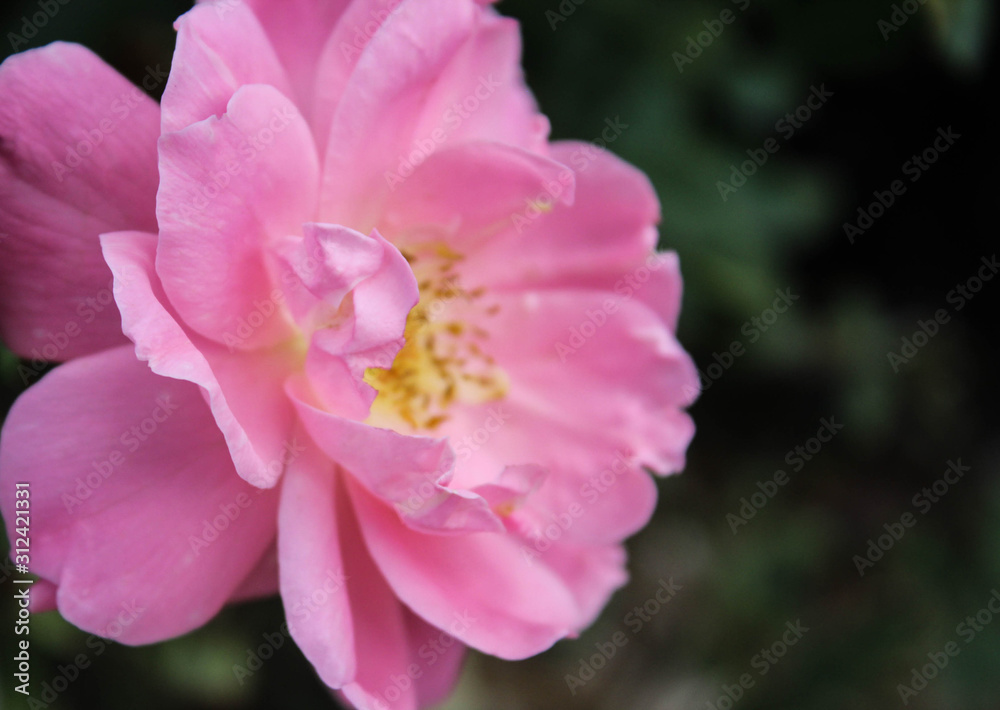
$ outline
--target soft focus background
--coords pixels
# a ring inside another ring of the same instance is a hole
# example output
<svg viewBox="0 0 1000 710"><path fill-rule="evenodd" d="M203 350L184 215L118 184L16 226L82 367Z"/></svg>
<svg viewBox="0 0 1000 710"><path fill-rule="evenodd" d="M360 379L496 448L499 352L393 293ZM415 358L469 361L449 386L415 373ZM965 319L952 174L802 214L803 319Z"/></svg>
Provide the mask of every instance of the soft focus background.
<svg viewBox="0 0 1000 710"><path fill-rule="evenodd" d="M1000 708L1000 619L987 610L965 627L1000 587L1000 453L996 332L1000 278L987 281L970 300L954 291L998 251L995 221L998 161L990 0L840 0L815 3L798 0L503 0L499 9L523 21L526 74L559 138L598 139L610 122L622 126L609 148L650 174L663 203L662 246L679 251L687 286L679 333L709 384L692 411L699 427L684 474L660 481L661 500L653 523L629 542L632 577L591 630L535 659L511 664L473 654L449 708L759 709L835 710L903 707L899 684L914 685L914 672L933 677L906 698L906 708ZM232 670L282 624L281 604L272 600L232 607L202 630L172 642L136 649L100 643L49 613L33 620L35 708L325 708L334 704L294 644L288 643L241 685ZM185 2L70 0L18 50L66 39L86 44L134 81L172 57L172 19L187 9ZM0 572L0 670L3 707L29 707L11 688L13 590L5 567ZM906 191L852 242L844 229L898 179ZM724 200L718 186L773 137L780 149ZM38 2L5 0L2 21L4 57ZM23 388L11 353L0 349L0 415ZM940 308L951 318L905 361L892 358ZM823 87L833 95L798 126L776 123ZM881 560L857 566L889 525L905 532L898 541L884 536ZM961 650L942 670L920 670L951 641ZM958 460L970 469L956 484L932 486ZM74 679L59 680L66 665L83 652L90 665ZM844 426L830 442L811 441L826 419ZM932 147L939 130L960 136L939 156ZM769 310L788 289L796 298L784 314ZM679 589L665 605L656 600L657 589L672 582ZM926 171L907 161L929 149ZM618 638L612 660L593 656ZM43 683L66 689L50 704ZM897 526L906 512L917 521L911 529ZM732 11L732 24L717 23L723 10Z"/></svg>

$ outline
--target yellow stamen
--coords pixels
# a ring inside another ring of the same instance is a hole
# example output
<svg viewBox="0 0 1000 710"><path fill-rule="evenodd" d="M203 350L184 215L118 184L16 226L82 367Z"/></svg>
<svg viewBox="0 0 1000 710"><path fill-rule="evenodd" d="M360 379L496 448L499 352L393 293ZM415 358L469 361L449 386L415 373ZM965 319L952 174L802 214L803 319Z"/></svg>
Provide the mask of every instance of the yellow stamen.
<svg viewBox="0 0 1000 710"><path fill-rule="evenodd" d="M486 341L490 335L483 328L447 318L448 304L458 299L471 303L483 298L486 290L478 289L466 293L440 264L454 264L465 258L444 244L429 244L418 253L413 249L402 252L418 275L420 300L409 314L404 334L405 342L389 369L369 368L363 380L379 392L372 407L372 417L381 419L397 417L415 429L434 430L449 419L447 411L454 402L482 403L505 397L508 386L506 375L470 336ZM495 312L497 307L492 305L488 310Z"/></svg>

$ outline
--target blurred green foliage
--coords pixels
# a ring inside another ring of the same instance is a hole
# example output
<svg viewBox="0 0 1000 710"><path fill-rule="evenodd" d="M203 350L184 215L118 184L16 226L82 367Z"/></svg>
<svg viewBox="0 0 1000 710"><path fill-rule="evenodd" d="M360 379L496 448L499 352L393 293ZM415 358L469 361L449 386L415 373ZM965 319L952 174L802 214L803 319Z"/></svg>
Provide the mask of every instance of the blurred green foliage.
<svg viewBox="0 0 1000 710"><path fill-rule="evenodd" d="M745 348L692 408L698 429L685 474L660 481L661 501L652 524L630 541L632 578L591 630L539 657L516 664L473 655L449 708L726 708L718 699L746 673L754 680L735 708L872 709L902 705L896 686L951 640L962 650L906 707L988 709L1000 706L1000 619L966 644L955 629L1000 587L1000 496L995 333L998 283L989 285L896 374L886 360L974 269L997 248L993 216L998 152L989 101L996 90L989 0L929 0L887 37L880 27L901 3L850 0L816 3L799 1L503 0L500 10L523 21L526 74L558 138L597 139L609 118L629 126L609 148L650 174L663 203L662 246L679 251L687 285L679 335L704 372L738 340ZM283 621L278 601L235 606L189 637L146 648L108 647L53 706L60 708L320 708L333 702L291 642L241 687L231 669ZM30 45L63 39L87 43L133 80L150 64L169 62L173 38L169 23L185 3L72 0ZM961 140L852 245L842 227L902 174L902 165L951 125ZM959 458L973 469L860 577L854 558L913 506L912 498ZM36 679L56 679L60 665L86 649L88 636L49 613L34 620ZM717 184L773 136L782 146L736 193L723 202ZM791 479L735 535L726 519L781 468ZM628 641L593 679L572 695L565 679L620 631ZM815 434L821 418L833 416L846 427L797 472L785 456ZM835 95L786 141L774 126L822 84ZM810 631L762 676L753 658L798 618ZM692 62L678 65L677 54L727 8L737 17ZM801 298L752 343L746 327L787 287ZM635 632L628 615L652 599L660 581L672 578L683 589ZM21 389L12 355L0 350L3 409ZM9 3L4 28L17 28L35 2ZM0 618L13 619L12 587L0 584ZM4 701L12 708L24 707L3 670ZM4 621L1 668L6 670L12 647Z"/></svg>

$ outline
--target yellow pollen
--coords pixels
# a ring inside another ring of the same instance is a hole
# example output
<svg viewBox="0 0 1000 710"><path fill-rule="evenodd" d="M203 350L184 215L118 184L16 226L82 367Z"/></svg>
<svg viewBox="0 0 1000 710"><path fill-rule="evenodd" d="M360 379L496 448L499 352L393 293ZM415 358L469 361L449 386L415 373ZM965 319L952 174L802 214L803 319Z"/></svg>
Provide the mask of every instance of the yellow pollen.
<svg viewBox="0 0 1000 710"><path fill-rule="evenodd" d="M504 398L508 387L506 375L482 349L488 347L489 333L484 329L448 317L448 304L458 300L471 304L483 298L485 290L464 291L450 273L452 265L462 260L462 256L443 244L425 245L419 254L412 251L403 253L418 274L419 303L410 311L404 333L405 342L389 369L373 368L366 370L364 381L379 392L370 411L373 419L399 418L415 429L434 430L449 419L448 409L454 402L481 403ZM498 307L492 306L483 310L492 316Z"/></svg>

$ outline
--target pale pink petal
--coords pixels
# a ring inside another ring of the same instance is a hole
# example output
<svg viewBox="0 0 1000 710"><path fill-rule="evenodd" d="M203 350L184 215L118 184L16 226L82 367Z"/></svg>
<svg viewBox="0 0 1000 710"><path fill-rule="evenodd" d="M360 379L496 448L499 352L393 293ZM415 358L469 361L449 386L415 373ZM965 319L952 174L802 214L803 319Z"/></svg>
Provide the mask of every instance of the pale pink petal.
<svg viewBox="0 0 1000 710"><path fill-rule="evenodd" d="M519 148L499 143L477 142L442 149L429 157L413 174L412 179L395 178L378 226L403 244L425 241L445 241L449 247L464 256L472 256L489 242L509 229L511 217L541 197L549 197L564 210L574 203L574 174L562 164ZM491 268L497 271L501 266L494 263ZM463 263L463 278L467 269Z"/></svg>
<svg viewBox="0 0 1000 710"><path fill-rule="evenodd" d="M403 606L374 563L358 529L358 521L342 485L339 494L344 496L337 511L350 594L357 664L357 673L351 682L343 687L344 695L359 707L381 707L374 702L379 701L392 710L418 710L415 688L411 679L407 682L411 659Z"/></svg>
<svg viewBox="0 0 1000 710"><path fill-rule="evenodd" d="M313 68L316 77L312 91L312 123L320 155L326 155L326 144L332 118L341 100L345 89L359 58L371 40L385 23L393 20L396 11L403 3L399 1L390 6L385 0L354 0L348 3L325 43ZM268 1L280 14L282 6L270 0L261 0L261 4ZM309 76L309 72L303 72L300 76Z"/></svg>
<svg viewBox="0 0 1000 710"><path fill-rule="evenodd" d="M282 483L278 525L278 548L280 571L280 589L290 633L325 683L332 687L340 687L354 678L357 672L354 629L339 529L338 500L344 495L337 485L337 468L314 446L310 446L306 454L291 464Z"/></svg>
<svg viewBox="0 0 1000 710"><path fill-rule="evenodd" d="M697 371L662 319L637 300L599 291L549 291L493 294L499 312L486 322L490 336L481 345L510 380L507 396L498 402L456 407L440 431L452 441L459 459L453 485L471 489L491 482L502 462L530 461L548 469L551 473L518 514L530 529L540 531L559 519L570 521L558 535L584 542L615 542L646 525L656 503L656 489L642 465L665 474L683 469L685 452L694 432L690 417L681 410L690 403L697 384ZM456 317L466 308L466 321L475 317L475 306L453 305ZM525 328L526 323L545 323L545 327Z"/></svg>
<svg viewBox="0 0 1000 710"><path fill-rule="evenodd" d="M575 179L575 200L571 206L561 206L551 192L542 192L533 205L521 204L519 209L508 214L503 235L469 256L462 269L470 282L502 288L527 286L616 289L620 282L643 263L656 246L660 207L652 186L644 174L607 151L588 144L565 142L552 145L551 157L573 171Z"/></svg>
<svg viewBox="0 0 1000 710"><path fill-rule="evenodd" d="M390 366L402 344L408 314L418 299L418 288L411 268L400 251L374 230L369 237L339 225L309 223L304 226L304 236L284 238L274 248L286 304L310 341L305 367L313 391L326 410L339 415L360 420L366 419L376 391L363 380L367 368Z"/></svg>
<svg viewBox="0 0 1000 710"><path fill-rule="evenodd" d="M552 545L543 551L536 548L531 540L523 540L522 554L527 564L543 564L560 576L571 591L582 615L582 627L588 627L595 621L615 591L627 583L628 575L625 569L626 557L624 548L619 544L575 544L565 539L548 542Z"/></svg>
<svg viewBox="0 0 1000 710"><path fill-rule="evenodd" d="M281 349L252 352L235 352L184 329L171 309L153 267L156 238L152 235L122 232L102 236L105 256L115 275L115 295L122 313L124 331L135 343L136 354L157 374L196 383L204 389L216 421L224 436L238 473L251 484L260 487L273 487L288 463L297 456L300 444L293 433L294 412L283 390L285 376L294 365L296 353Z"/></svg>
<svg viewBox="0 0 1000 710"><path fill-rule="evenodd" d="M57 43L8 57L0 67L0 228L0 338L19 355L37 360L66 360L126 342L110 290L111 274L101 257L98 235L108 230L131 229L155 230L156 154L159 117L158 105L87 49L73 44Z"/></svg>
<svg viewBox="0 0 1000 710"><path fill-rule="evenodd" d="M317 162L308 127L293 105L274 88L250 85L237 91L222 119L211 118L178 132L160 138L161 185L157 204L160 233L155 264L171 303L189 327L208 338L244 349L276 344L292 336L291 326L280 313L266 319L244 338L235 338L242 324L267 304L279 299L263 255L270 242L291 234L300 234L303 222L311 222L317 194Z"/></svg>
<svg viewBox="0 0 1000 710"><path fill-rule="evenodd" d="M657 501L657 490L652 478L637 462L630 448L592 428L561 421L536 405L536 399L525 393L514 393L502 402L484 406L458 408L441 428L455 447L458 460L452 485L480 492L493 502L488 492L499 470L509 461L533 461L535 466L547 472L536 489L514 501L516 510L511 517L525 534L539 541L539 547L559 538L590 544L616 543L641 529L650 519Z"/></svg>
<svg viewBox="0 0 1000 710"><path fill-rule="evenodd" d="M409 639L409 646L411 650L411 659L417 667L419 674L414 673L417 698L417 707L422 708L437 705L445 700L456 684L467 649L447 628L443 630L430 625L404 607L404 613ZM450 627L456 631L466 624L466 620L459 616L454 619Z"/></svg>
<svg viewBox="0 0 1000 710"><path fill-rule="evenodd" d="M507 659L523 658L540 652L580 626L581 614L573 598L559 577L543 565L525 565L516 539L503 534L483 533L460 536L427 535L408 529L389 506L375 498L358 484L349 480L349 488L369 552L399 599L421 617L438 628L448 628L458 617L467 616L471 622L454 632L462 642L481 651Z"/></svg>
<svg viewBox="0 0 1000 710"><path fill-rule="evenodd" d="M330 461L311 452L291 466L283 483L279 519L279 550L281 569L281 592L291 635L327 685L343 689L345 695L360 706L369 707L390 687L396 674L406 673L409 651L402 607L373 564L358 533L357 522L339 477L343 476ZM415 710L412 683L388 707Z"/></svg>
<svg viewBox="0 0 1000 710"><path fill-rule="evenodd" d="M661 319L639 300L608 292L552 290L497 295L500 311L490 322L489 352L515 383L510 390L517 403L572 428L592 431L595 438L605 438L633 454L639 462L664 474L682 470L685 452L694 430L687 415L671 416L692 402L699 377L693 363ZM545 328L524 329L525 322L545 322Z"/></svg>
<svg viewBox="0 0 1000 710"><path fill-rule="evenodd" d="M296 390L302 386L293 382L290 388L300 419L311 436L323 451L384 502L394 507L406 525L418 531L453 534L486 531L501 531L503 526L482 497L467 491L448 488L454 465L454 455L446 441L427 437L408 436L330 414L308 404Z"/></svg>
<svg viewBox="0 0 1000 710"><path fill-rule="evenodd" d="M225 114L229 102L240 87L249 84L264 84L273 86L284 95L293 98L291 83L254 12L245 4L236 0L198 5L176 20L177 40L168 81L162 99L162 129L164 133L178 131L210 117Z"/></svg>
<svg viewBox="0 0 1000 710"><path fill-rule="evenodd" d="M425 152L433 151L442 146L473 140L490 140L521 147L544 155L548 153L547 139L550 127L547 119L539 113L537 103L525 83L521 63L521 42L518 22L512 18L500 17L491 11L478 14L477 29L443 71L422 112L421 120L415 131L415 146Z"/></svg>
<svg viewBox="0 0 1000 710"><path fill-rule="evenodd" d="M378 0L378 4L343 0L249 0L249 4L265 29L270 42L291 80L294 94L290 94L305 115L311 115L314 91L319 85L315 78L324 70L324 62L321 55L336 27L372 19L356 13L354 5L367 5L372 13L385 11L386 0ZM349 16L353 13L358 20L349 24ZM219 4L223 13L226 0L222 0Z"/></svg>
<svg viewBox="0 0 1000 710"><path fill-rule="evenodd" d="M383 174L389 167L397 164L401 155L408 150L415 131L419 113L442 71L474 29L477 8L465 0L409 0L401 5L387 24L374 36L359 59L332 120L323 167L323 181L321 221L351 225L363 233L374 227L377 207L388 187Z"/></svg>
<svg viewBox="0 0 1000 710"><path fill-rule="evenodd" d="M288 238L283 242L285 262L295 277L314 298L336 308L350 291L377 272L383 262L384 246L376 235L368 236L339 225L308 223L303 226L302 236Z"/></svg>
<svg viewBox="0 0 1000 710"><path fill-rule="evenodd" d="M58 608L65 618L82 629L132 644L151 643L193 630L215 615L254 567L275 536L276 494L253 489L235 475L227 449L196 386L155 375L126 346L78 359L56 369L24 394L11 409L0 443L4 517L10 525L14 519L14 481L32 483L32 570L58 585Z"/></svg>

